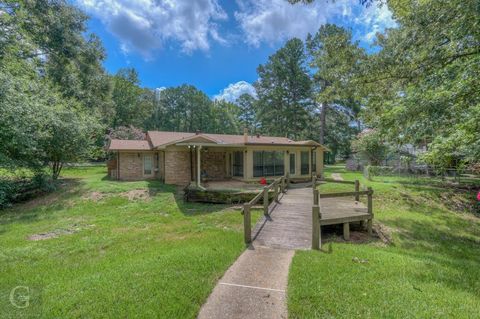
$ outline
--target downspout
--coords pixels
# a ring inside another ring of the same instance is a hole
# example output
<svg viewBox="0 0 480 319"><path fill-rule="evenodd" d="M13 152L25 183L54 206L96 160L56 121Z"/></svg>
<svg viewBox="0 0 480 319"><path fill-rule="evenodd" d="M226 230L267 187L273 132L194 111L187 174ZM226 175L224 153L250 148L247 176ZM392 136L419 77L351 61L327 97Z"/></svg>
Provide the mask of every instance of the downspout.
<svg viewBox="0 0 480 319"><path fill-rule="evenodd" d="M163 173L162 182L165 183L166 173L166 153L165 151L161 151L163 152Z"/></svg>
<svg viewBox="0 0 480 319"><path fill-rule="evenodd" d="M194 181L194 174L193 159L193 155L192 153L193 151L190 145L187 147L189 148L190 160L190 166L191 178L190 182Z"/></svg>
<svg viewBox="0 0 480 319"><path fill-rule="evenodd" d="M120 180L120 160L119 151L117 151L117 180Z"/></svg>

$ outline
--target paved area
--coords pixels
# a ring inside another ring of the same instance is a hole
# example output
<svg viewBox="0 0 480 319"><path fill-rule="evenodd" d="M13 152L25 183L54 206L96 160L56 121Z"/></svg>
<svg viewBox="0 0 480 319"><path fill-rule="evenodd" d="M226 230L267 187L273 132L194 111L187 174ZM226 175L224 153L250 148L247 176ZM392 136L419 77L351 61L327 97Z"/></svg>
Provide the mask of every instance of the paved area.
<svg viewBox="0 0 480 319"><path fill-rule="evenodd" d="M338 173L332 173L331 175L332 179L338 181L342 181L344 180L342 176Z"/></svg>
<svg viewBox="0 0 480 319"><path fill-rule="evenodd" d="M233 318L246 319L261 318L287 318L286 293L289 267L294 254L294 250L276 249L258 246L254 242L237 260L228 270L219 282L200 311L198 319Z"/></svg>
<svg viewBox="0 0 480 319"><path fill-rule="evenodd" d="M257 223L252 232L253 238L253 243L237 260L228 270L219 282L200 311L198 318L204 319L229 318L239 318L243 319L258 318L287 318L286 293L289 267L296 249L311 249L313 189L304 185L297 185L288 189L287 193L280 196L280 202L270 204L270 216L265 216ZM329 224L338 223L346 218L357 219L365 214L366 207L352 199L336 198L321 199L322 224Z"/></svg>
<svg viewBox="0 0 480 319"><path fill-rule="evenodd" d="M258 222L252 232L254 243L264 246L273 248L296 249L311 249L311 222L311 214L313 202L313 192L312 188L304 188L289 188L286 194L282 195L279 203L273 203L270 208L270 216L264 218Z"/></svg>

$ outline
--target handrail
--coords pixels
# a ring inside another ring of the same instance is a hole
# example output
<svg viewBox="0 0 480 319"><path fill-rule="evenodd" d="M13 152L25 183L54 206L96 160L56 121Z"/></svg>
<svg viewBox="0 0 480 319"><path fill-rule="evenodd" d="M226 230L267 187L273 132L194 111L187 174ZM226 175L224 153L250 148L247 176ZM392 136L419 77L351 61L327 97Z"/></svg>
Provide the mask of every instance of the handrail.
<svg viewBox="0 0 480 319"><path fill-rule="evenodd" d="M346 184L350 184L354 185L355 183L355 181L338 180L337 180L330 178L320 178L316 180L322 182L322 181L326 182L337 183Z"/></svg>
<svg viewBox="0 0 480 319"><path fill-rule="evenodd" d="M320 193L316 186L318 181L331 181L328 179L317 179L316 176L312 176L313 199L312 212L312 249L317 250L321 249L321 229L320 231L322 215L320 208L320 198L332 198L354 196L356 201L359 201L360 195L367 195L367 212L369 216L367 220L367 229L370 236L372 233L373 205L373 189L369 186L366 191L360 191L360 183L358 179L353 182L349 181L338 181L332 180L332 182L348 184L352 184L355 185L355 191L349 192L341 192L321 194ZM344 225L344 236L348 241L349 235L349 224L347 221Z"/></svg>
<svg viewBox="0 0 480 319"><path fill-rule="evenodd" d="M263 190L259 193L251 200L243 205L243 208L241 213L244 217L244 239L246 244L249 244L251 241L251 220L250 211L252 206L255 205L263 196L264 215L268 216L269 198L268 192L272 189L274 190L274 201L278 203L279 192L284 193L288 187L289 183L289 173L276 179L272 183L267 186L264 186Z"/></svg>
<svg viewBox="0 0 480 319"><path fill-rule="evenodd" d="M371 193L373 193L373 191L369 190L365 191L361 191L355 192L357 191L349 192L345 192L329 193L319 194L319 197L322 198L327 198L346 197L353 196L368 195Z"/></svg>

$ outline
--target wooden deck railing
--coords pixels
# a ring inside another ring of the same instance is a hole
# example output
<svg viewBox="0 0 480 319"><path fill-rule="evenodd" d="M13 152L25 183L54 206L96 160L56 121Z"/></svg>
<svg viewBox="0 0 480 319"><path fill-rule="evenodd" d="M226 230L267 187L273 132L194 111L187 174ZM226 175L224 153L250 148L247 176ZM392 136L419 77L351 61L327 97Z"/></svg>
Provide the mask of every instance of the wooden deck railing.
<svg viewBox="0 0 480 319"><path fill-rule="evenodd" d="M264 215L268 216L269 212L269 206L270 202L269 197L269 191L273 190L274 194L273 199L274 202L278 202L280 194L285 192L289 185L290 181L288 173L287 174L276 179L270 184L264 187L261 192L256 195L253 199L243 205L242 213L244 221L244 240L246 244L250 244L252 239L251 232L251 208L263 197L263 205Z"/></svg>
<svg viewBox="0 0 480 319"><path fill-rule="evenodd" d="M370 216L367 220L367 230L369 235L372 235L373 204L373 189L369 186L366 191L360 191L360 184L359 180L351 181L342 181L330 179L320 179L315 176L312 179L313 196L312 217L312 249L319 250L321 245L321 233L320 231L322 216L320 208L320 198L354 197L355 201L359 201L361 196L367 196L367 212ZM354 185L356 191L348 192L340 192L321 194L316 186L321 182L328 182ZM349 222L344 222L344 236L347 240L349 236Z"/></svg>

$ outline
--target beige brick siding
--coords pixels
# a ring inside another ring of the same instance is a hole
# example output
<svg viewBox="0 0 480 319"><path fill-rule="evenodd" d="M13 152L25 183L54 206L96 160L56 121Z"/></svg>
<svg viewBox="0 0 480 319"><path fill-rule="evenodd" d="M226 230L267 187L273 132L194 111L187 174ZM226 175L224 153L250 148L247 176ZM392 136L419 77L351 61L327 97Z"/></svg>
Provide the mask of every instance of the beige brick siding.
<svg viewBox="0 0 480 319"><path fill-rule="evenodd" d="M226 175L226 160L225 156L226 156L225 152L218 152L208 151L206 152L202 152L201 157L201 166L202 170L205 170L207 174L207 178L210 180L221 180L225 179Z"/></svg>
<svg viewBox="0 0 480 319"><path fill-rule="evenodd" d="M191 177L191 172L190 155L189 151L171 150L166 149L165 154L165 184L187 185L190 183Z"/></svg>
<svg viewBox="0 0 480 319"><path fill-rule="evenodd" d="M123 180L136 180L143 179L142 168L143 170L143 156L138 157L138 153L127 153L121 152L119 161L120 179Z"/></svg>
<svg viewBox="0 0 480 319"><path fill-rule="evenodd" d="M158 168L157 153L153 152L120 152L119 166L120 174L120 180L133 180L156 179L160 179L160 172L155 170ZM154 174L151 176L143 176L143 162L145 154L150 154L153 158L153 166Z"/></svg>

